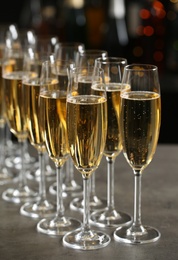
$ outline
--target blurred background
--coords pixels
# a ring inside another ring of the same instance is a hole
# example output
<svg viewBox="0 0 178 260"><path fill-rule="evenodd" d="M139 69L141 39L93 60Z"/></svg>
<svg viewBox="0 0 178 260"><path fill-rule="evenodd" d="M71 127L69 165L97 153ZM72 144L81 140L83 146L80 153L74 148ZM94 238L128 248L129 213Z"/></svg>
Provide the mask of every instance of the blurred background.
<svg viewBox="0 0 178 260"><path fill-rule="evenodd" d="M19 28L32 29L39 35L57 35L61 41L66 41L70 42L74 41L83 42L87 49L104 49L108 51L109 56L118 56L127 58L128 63L151 63L157 65L159 69L162 97L162 122L159 143L178 143L178 45L178 0L164 0L160 1L156 0L42 0L14 0L9 3L9 1L3 1L3 8L0 9L0 24L16 24Z"/></svg>

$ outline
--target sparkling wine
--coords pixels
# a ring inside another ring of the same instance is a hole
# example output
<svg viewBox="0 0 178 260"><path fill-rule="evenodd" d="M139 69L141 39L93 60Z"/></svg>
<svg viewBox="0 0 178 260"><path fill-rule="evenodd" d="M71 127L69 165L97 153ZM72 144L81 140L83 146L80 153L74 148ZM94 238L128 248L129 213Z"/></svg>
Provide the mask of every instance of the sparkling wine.
<svg viewBox="0 0 178 260"><path fill-rule="evenodd" d="M126 85L124 86L118 83L108 83L106 84L107 98L108 120L107 134L106 139L106 143L104 152L105 156L110 157L115 157L121 152L122 148L121 140L120 135L119 120L120 110L121 100L120 96L121 90L129 88Z"/></svg>
<svg viewBox="0 0 178 260"><path fill-rule="evenodd" d="M4 83L4 91L5 99L6 113L7 119L10 129L15 136L19 139L23 140L27 138L28 136L25 114L24 103L24 94L22 86L22 83L23 71L13 72L13 71L3 75Z"/></svg>
<svg viewBox="0 0 178 260"><path fill-rule="evenodd" d="M57 166L62 166L67 159L69 154L69 150L67 137L66 122L66 92L64 91L55 90L55 92L51 89L55 88L52 85L48 87L49 91L46 91L42 93L40 93L40 107L42 107L44 112L44 121L42 124L45 141L49 156L54 162Z"/></svg>
<svg viewBox="0 0 178 260"><path fill-rule="evenodd" d="M121 112L120 120L121 126L121 135L124 155L129 163L133 169L138 170L143 170L151 161L155 152L159 135L160 124L161 120L161 104L160 95L156 93L152 92L138 91L136 92L132 91L130 92L126 92L121 94L122 105Z"/></svg>
<svg viewBox="0 0 178 260"><path fill-rule="evenodd" d="M99 165L101 159L103 154L105 144L107 127L107 105L106 98L98 96L93 96L86 95L82 96L74 96L67 100L67 125L68 139L70 151L74 164L79 171L83 174L85 178L88 178L92 172L96 170Z"/></svg>
<svg viewBox="0 0 178 260"><path fill-rule="evenodd" d="M31 79L23 83L24 93L26 98L25 107L25 111L27 122L27 126L29 134L29 139L31 144L40 152L44 152L46 149L42 132L40 121L41 117L43 117L43 113L44 113L40 108L39 98L40 88L40 83L38 78L36 79Z"/></svg>

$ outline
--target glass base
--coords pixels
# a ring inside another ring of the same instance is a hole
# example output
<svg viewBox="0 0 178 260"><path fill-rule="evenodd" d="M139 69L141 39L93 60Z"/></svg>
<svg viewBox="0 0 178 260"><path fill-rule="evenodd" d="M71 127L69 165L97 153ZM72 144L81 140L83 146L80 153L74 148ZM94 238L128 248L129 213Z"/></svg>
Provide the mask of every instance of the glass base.
<svg viewBox="0 0 178 260"><path fill-rule="evenodd" d="M132 233L131 228L125 227L121 227L116 229L114 233L114 239L119 242L131 244L144 244L154 242L158 240L161 236L160 232L156 229L152 227L147 226L143 226L143 231L141 232L133 232Z"/></svg>
<svg viewBox="0 0 178 260"><path fill-rule="evenodd" d="M132 218L131 216L127 214L122 212L118 212L114 209L115 210L110 210L106 208L105 210L100 210L92 213L90 217L90 223L93 225L100 227L116 227L125 226L131 224L132 220Z"/></svg>
<svg viewBox="0 0 178 260"><path fill-rule="evenodd" d="M81 227L81 223L80 221L76 219L63 216L64 217L56 217L53 219L42 219L37 225L37 231L41 233L53 236L60 236L65 234L73 230L77 229Z"/></svg>
<svg viewBox="0 0 178 260"><path fill-rule="evenodd" d="M49 193L52 195L56 195L56 191L57 187L56 182L54 183L51 185L50 185L49 189ZM68 196L66 192L63 192L62 194L63 198L66 198Z"/></svg>
<svg viewBox="0 0 178 260"><path fill-rule="evenodd" d="M40 218L51 217L55 215L56 213L56 206L52 204L52 203L47 200L41 200L35 203L25 203L20 209L20 211L21 215L22 215L33 218Z"/></svg>
<svg viewBox="0 0 178 260"><path fill-rule="evenodd" d="M23 186L25 187L15 188L9 188L2 193L2 198L6 201L16 203L23 203L33 201L37 201L39 198L39 194L30 189L28 186Z"/></svg>
<svg viewBox="0 0 178 260"><path fill-rule="evenodd" d="M99 249L105 247L109 244L111 240L110 236L100 231L91 230L85 231L81 230L76 230L66 234L63 238L63 242L64 246L66 246L70 248L84 250L92 250Z"/></svg>
<svg viewBox="0 0 178 260"><path fill-rule="evenodd" d="M93 211L102 209L106 208L107 204L107 201L103 199L100 199L96 196L92 196L94 197L90 197L90 210ZM72 210L79 211L83 213L83 203L84 205L83 197L81 198L76 198L71 201L70 205L70 209Z"/></svg>

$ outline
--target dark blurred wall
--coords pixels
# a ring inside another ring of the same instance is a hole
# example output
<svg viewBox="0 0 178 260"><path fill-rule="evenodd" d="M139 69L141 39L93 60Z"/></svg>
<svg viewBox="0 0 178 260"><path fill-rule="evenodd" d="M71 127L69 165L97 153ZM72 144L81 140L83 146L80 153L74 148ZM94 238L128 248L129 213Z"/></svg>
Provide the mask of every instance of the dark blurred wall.
<svg viewBox="0 0 178 260"><path fill-rule="evenodd" d="M84 0L78 0L74 6L74 1L70 0L14 0L9 3L9 1L3 1L3 8L0 9L0 23L15 23L21 28L28 28L32 29L38 34L55 34L59 36L60 41L79 41L84 43L87 48L107 50L110 56L121 56L127 58L128 63L138 62L154 64L158 66L160 77L162 96L162 123L160 137L160 142L171 143L178 143L178 139L177 135L178 129L178 120L177 116L178 104L178 10L178 2L167 0Z"/></svg>

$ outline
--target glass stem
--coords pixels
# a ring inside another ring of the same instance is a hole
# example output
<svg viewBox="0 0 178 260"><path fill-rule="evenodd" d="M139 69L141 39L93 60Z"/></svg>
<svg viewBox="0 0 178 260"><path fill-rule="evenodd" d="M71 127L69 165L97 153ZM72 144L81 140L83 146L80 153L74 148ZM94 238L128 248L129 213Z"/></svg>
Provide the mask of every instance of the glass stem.
<svg viewBox="0 0 178 260"><path fill-rule="evenodd" d="M21 168L19 176L19 186L22 188L26 186L26 181L25 166L24 162L25 156L24 158L25 154L25 140L19 140L20 147L21 159Z"/></svg>
<svg viewBox="0 0 178 260"><path fill-rule="evenodd" d="M40 152L38 152L39 162L40 171L40 175L39 190L40 198L42 201L46 199L46 187L45 172L45 166L44 153Z"/></svg>
<svg viewBox="0 0 178 260"><path fill-rule="evenodd" d="M65 178L65 182L66 186L70 186L71 181L73 180L73 166L70 158L68 158L68 160L66 162L66 169Z"/></svg>
<svg viewBox="0 0 178 260"><path fill-rule="evenodd" d="M138 170L134 170L134 210L133 223L130 229L131 234L134 235L142 235L146 233L147 232L142 225L141 220L141 176L142 176L140 171Z"/></svg>
<svg viewBox="0 0 178 260"><path fill-rule="evenodd" d="M62 167L58 166L56 166L56 175L57 181L56 179L57 183L57 199L56 197L57 201L57 217L63 217L64 215L65 207L64 209L63 198L63 191L62 187L63 183L63 176Z"/></svg>
<svg viewBox="0 0 178 260"><path fill-rule="evenodd" d="M93 172L91 177L90 180L90 196L91 198L95 196L95 172Z"/></svg>
<svg viewBox="0 0 178 260"><path fill-rule="evenodd" d="M107 206L109 210L113 210L115 206L114 203L114 164L115 160L114 159L110 157L106 157L107 163Z"/></svg>
<svg viewBox="0 0 178 260"><path fill-rule="evenodd" d="M83 223L83 229L84 231L88 231L90 228L89 222L90 216L90 198L89 193L90 195L89 183L89 179L87 178L83 178L83 196L84 206Z"/></svg>

